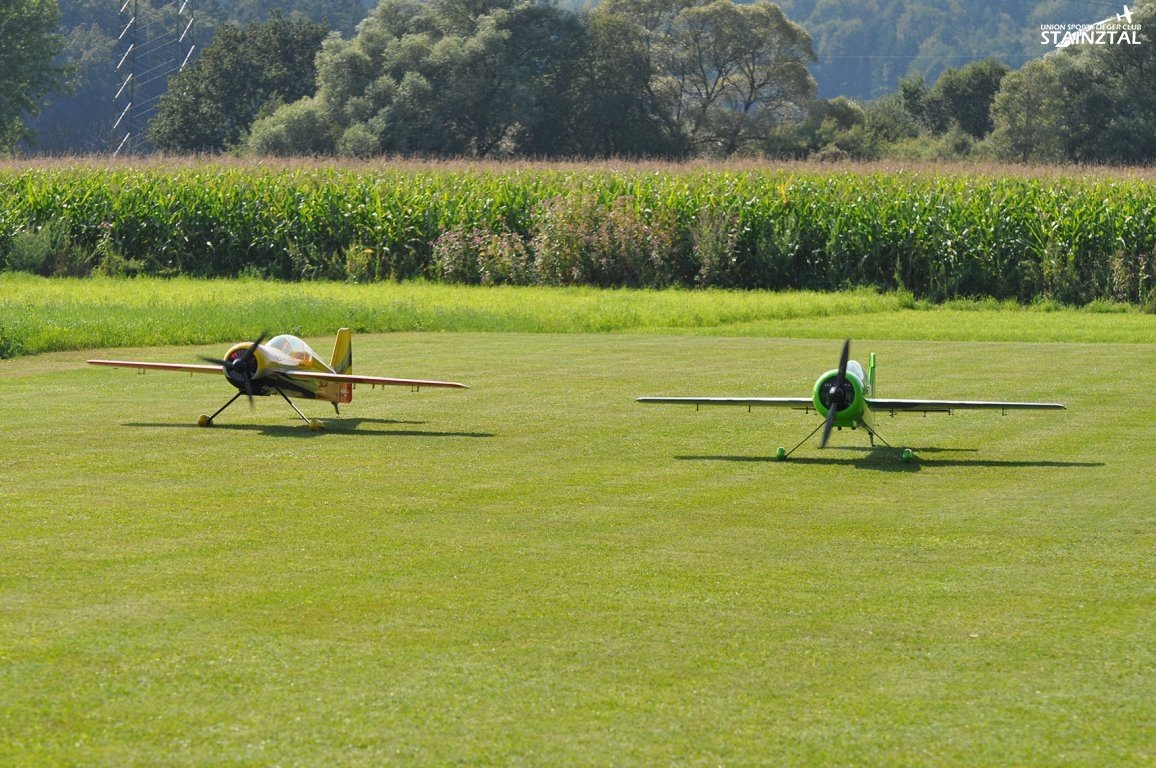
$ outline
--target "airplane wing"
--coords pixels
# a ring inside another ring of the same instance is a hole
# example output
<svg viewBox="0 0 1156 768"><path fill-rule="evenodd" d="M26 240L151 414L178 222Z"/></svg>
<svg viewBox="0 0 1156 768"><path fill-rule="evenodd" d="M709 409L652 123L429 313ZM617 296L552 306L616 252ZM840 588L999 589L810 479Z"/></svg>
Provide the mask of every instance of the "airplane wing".
<svg viewBox="0 0 1156 768"><path fill-rule="evenodd" d="M1048 410L1065 409L1064 405L1058 403L975 401L923 400L868 398L866 402L870 408L877 411L904 412L948 412L959 409L1014 410Z"/></svg>
<svg viewBox="0 0 1156 768"><path fill-rule="evenodd" d="M462 388L467 388L469 386L455 382L391 378L309 371L295 371L281 370L277 374L293 379L322 380L326 381L380 385L409 386L417 388L424 387Z"/></svg>
<svg viewBox="0 0 1156 768"><path fill-rule="evenodd" d="M282 371L276 374L292 378L336 381L340 382L419 387L469 388L466 385L454 382L389 378L306 371ZM95 365L193 373L210 373L223 374L221 365L203 364L179 364L135 361L103 360L94 359L86 362Z"/></svg>
<svg viewBox="0 0 1156 768"><path fill-rule="evenodd" d="M138 369L170 371L193 373L209 373L222 374L222 367L218 365L198 364L178 364L151 362L108 360L93 359L86 361L90 364L102 366L134 368Z"/></svg>
<svg viewBox="0 0 1156 768"><path fill-rule="evenodd" d="M785 398L763 397L744 398L736 397L640 397L635 400L641 403L664 404L726 405L754 407L754 406L781 407L801 409L814 409L812 398L790 397Z"/></svg>

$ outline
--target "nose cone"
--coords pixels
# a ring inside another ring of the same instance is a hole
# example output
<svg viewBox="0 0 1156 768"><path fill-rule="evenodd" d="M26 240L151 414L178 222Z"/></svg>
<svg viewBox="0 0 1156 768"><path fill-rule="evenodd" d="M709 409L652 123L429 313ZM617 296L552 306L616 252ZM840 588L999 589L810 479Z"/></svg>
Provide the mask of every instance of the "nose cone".
<svg viewBox="0 0 1156 768"><path fill-rule="evenodd" d="M865 404L863 382L848 369L841 385L838 381L838 370L831 370L820 376L815 383L812 400L816 411L822 416L826 417L832 408L836 411L836 424L840 426L850 425L861 415Z"/></svg>

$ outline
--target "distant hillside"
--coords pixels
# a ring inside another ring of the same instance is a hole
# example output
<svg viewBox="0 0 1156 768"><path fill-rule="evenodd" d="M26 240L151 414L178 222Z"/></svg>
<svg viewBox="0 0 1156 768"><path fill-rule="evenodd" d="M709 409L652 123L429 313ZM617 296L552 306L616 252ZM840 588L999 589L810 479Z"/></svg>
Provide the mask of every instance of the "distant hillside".
<svg viewBox="0 0 1156 768"><path fill-rule="evenodd" d="M1123 3L1116 0L1039 0L1007 0L1000 2L949 0L924 0L915 3L902 0L776 0L791 20L802 25L812 37L818 60L811 68L822 98L845 96L862 101L895 91L900 78L917 74L932 83L946 67L958 68L972 61L993 57L1014 69L1050 50L1040 43L1040 24L1090 23L1122 11ZM564 7L580 10L596 6L599 0L559 0Z"/></svg>
<svg viewBox="0 0 1156 768"><path fill-rule="evenodd" d="M900 0L782 0L778 3L792 20L802 25L811 35L819 61L811 67L823 99L844 96L859 99L873 98L896 90L899 78L919 74L930 83L947 67L959 68L969 62L993 57L1014 69L1050 50L1040 43L1040 25L1046 23L1082 23L1096 21L1122 10L1122 3L1094 0L1075 2L1068 0L1006 0L1002 2L963 2L959 0L923 0L917 3Z"/></svg>

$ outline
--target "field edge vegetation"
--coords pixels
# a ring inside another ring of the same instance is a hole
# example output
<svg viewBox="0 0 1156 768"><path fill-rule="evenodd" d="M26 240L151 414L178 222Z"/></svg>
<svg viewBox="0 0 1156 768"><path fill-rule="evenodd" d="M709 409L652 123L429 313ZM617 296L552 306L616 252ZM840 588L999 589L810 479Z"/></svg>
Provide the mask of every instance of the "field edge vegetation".
<svg viewBox="0 0 1156 768"><path fill-rule="evenodd" d="M903 292L881 293L867 288L840 292L618 289L532 286L475 287L414 281L355 284L332 282L286 282L254 279L134 278L45 278L25 274L0 273L0 359L58 351L115 347L186 345L232 341L264 332L289 332L304 336L327 336L344 325L359 333L414 331L447 332L596 333L630 332L795 337L861 337L971 341L1072 341L1106 343L1156 343L1156 317L1129 305L1100 301L1075 310L1047 300L1024 306L1013 301L959 300L937 304Z"/></svg>
<svg viewBox="0 0 1156 768"><path fill-rule="evenodd" d="M273 168L256 163L173 163L129 165L86 162L0 166L0 268L52 276L132 276L257 277L283 280L373 282L420 279L459 284L838 291L856 287L903 293L936 302L987 296L1029 304L1040 299L1076 306L1103 300L1156 307L1156 182L1144 175L1095 172L1066 176L1023 169L1001 173L923 168L613 164L575 165L414 163L338 166L307 162Z"/></svg>

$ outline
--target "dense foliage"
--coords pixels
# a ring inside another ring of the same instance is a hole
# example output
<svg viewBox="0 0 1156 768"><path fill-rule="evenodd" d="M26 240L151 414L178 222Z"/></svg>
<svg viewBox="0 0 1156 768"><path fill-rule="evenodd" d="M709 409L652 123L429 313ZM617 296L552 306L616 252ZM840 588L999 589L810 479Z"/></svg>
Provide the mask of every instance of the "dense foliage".
<svg viewBox="0 0 1156 768"><path fill-rule="evenodd" d="M172 78L149 126L150 139L161 151L191 153L219 152L237 145L259 114L273 106L299 99L312 93L316 74L315 57L329 29L325 25L300 18L290 20L278 14L265 22L245 25L225 24L218 30L213 42L193 64Z"/></svg>
<svg viewBox="0 0 1156 768"><path fill-rule="evenodd" d="M1156 161L1156 90L1152 86L1156 65L1156 47L1151 30L1156 29L1156 6L1149 0L1138 0L1131 8L1131 25L1122 19L1097 28L1097 43L1079 42L1057 49L1052 38L1044 46L1038 31L1033 43L1043 56L1029 60L1017 71L993 58L943 70L931 86L919 74L900 79L897 90L860 106L840 98L814 103L806 120L781 132L769 148L773 153L801 156L916 159L920 160L978 158L1009 162L1125 164L1148 164ZM1062 16L1057 8L1045 3L1043 20L1070 23L1072 18L1096 21L1085 9L1071 17ZM1110 33L1118 23L1128 36L1112 40Z"/></svg>
<svg viewBox="0 0 1156 768"><path fill-rule="evenodd" d="M438 1L382 0L350 40L329 37L318 59L317 93L254 123L249 148L257 154L299 155L319 152L349 156L406 153L485 157L516 156L638 156L729 155L759 149L776 126L803 109L816 90L806 64L813 59L810 37L771 3L736 4L730 0L610 0L588 14L576 14L536 0Z"/></svg>
<svg viewBox="0 0 1156 768"><path fill-rule="evenodd" d="M315 166L284 169L227 166L100 169L88 167L8 169L0 176L0 257L7 269L52 274L260 275L286 279L378 280L418 278L482 284L584 284L602 286L676 286L822 290L861 286L905 290L933 300L980 296L1027 301L1043 297L1077 305L1100 299L1144 303L1156 283L1156 182L1132 178L1054 178L909 172L725 169L647 166L625 169L415 165L339 169Z"/></svg>
<svg viewBox="0 0 1156 768"><path fill-rule="evenodd" d="M1097 45L1073 45L1055 54L1031 62L1007 76L992 106L995 129L991 139L1000 158L1014 161L1104 163L1156 162L1156 34L1156 4L1143 2L1133 10L1133 22L1141 27L1135 44Z"/></svg>

